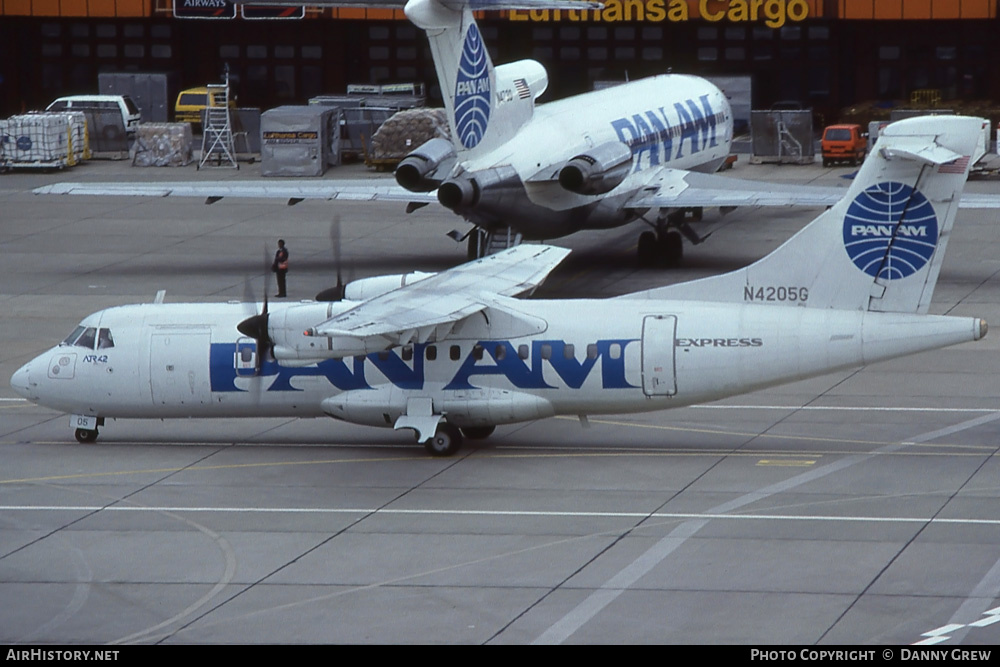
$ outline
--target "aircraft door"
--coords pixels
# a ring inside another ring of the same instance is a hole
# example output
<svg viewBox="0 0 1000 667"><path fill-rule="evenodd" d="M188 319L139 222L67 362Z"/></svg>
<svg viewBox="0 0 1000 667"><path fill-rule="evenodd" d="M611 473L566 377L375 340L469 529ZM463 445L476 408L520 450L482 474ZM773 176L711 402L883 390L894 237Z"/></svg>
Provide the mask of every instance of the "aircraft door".
<svg viewBox="0 0 1000 667"><path fill-rule="evenodd" d="M673 315L645 316L643 323L641 350L643 392L648 396L674 396L677 392L675 366L675 341L677 317Z"/></svg>
<svg viewBox="0 0 1000 667"><path fill-rule="evenodd" d="M207 403L211 401L209 368L210 333L171 332L173 333L152 334L150 350L150 379L153 405L195 405Z"/></svg>

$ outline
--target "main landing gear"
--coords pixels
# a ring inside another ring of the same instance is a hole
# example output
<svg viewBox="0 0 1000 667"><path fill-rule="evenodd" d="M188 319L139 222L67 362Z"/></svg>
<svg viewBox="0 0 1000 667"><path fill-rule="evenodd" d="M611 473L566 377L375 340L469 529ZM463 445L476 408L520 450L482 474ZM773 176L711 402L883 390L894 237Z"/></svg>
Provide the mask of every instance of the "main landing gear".
<svg viewBox="0 0 1000 667"><path fill-rule="evenodd" d="M487 439L495 430L495 425L459 428L447 422L441 422L438 426L434 436L427 440L425 444L426 451L433 456L440 457L447 457L456 454L460 449L463 443L463 437L473 440Z"/></svg>
<svg viewBox="0 0 1000 667"><path fill-rule="evenodd" d="M643 268L660 267L672 268L678 266L682 260L684 248L682 234L694 244L698 244L703 240L687 224L686 217L689 212L693 221L701 221L703 212L701 207L696 208L674 210L667 214L658 216L655 224L650 223L656 231L644 231L639 238L637 252L639 266Z"/></svg>

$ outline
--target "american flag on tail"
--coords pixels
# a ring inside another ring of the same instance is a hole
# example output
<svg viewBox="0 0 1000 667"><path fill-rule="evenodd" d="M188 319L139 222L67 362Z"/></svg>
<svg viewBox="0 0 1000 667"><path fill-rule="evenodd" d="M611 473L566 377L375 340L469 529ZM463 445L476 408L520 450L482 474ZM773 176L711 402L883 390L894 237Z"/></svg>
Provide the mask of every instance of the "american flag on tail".
<svg viewBox="0 0 1000 667"><path fill-rule="evenodd" d="M530 89L525 79L524 78L514 79L514 86L520 99L528 99L531 95Z"/></svg>

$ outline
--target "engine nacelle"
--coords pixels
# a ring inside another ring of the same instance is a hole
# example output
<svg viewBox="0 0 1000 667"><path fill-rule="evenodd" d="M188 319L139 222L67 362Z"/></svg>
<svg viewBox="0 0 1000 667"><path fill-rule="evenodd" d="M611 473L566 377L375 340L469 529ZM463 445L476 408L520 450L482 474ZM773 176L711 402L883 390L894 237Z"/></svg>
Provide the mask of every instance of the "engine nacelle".
<svg viewBox="0 0 1000 667"><path fill-rule="evenodd" d="M345 288L344 299L351 301L364 301L414 283L432 276L436 274L417 271L405 274L377 276L351 281Z"/></svg>
<svg viewBox="0 0 1000 667"><path fill-rule="evenodd" d="M569 160L559 172L559 183L565 190L584 195L595 195L609 192L619 185L629 174L632 164L632 152L629 146L621 142L606 142L583 154L578 155Z"/></svg>
<svg viewBox="0 0 1000 667"><path fill-rule="evenodd" d="M410 153L400 162L395 171L395 178L400 186L412 192L428 192L437 188L442 179L434 177L438 171L445 167L449 170L457 157L451 141L438 137L429 140Z"/></svg>
<svg viewBox="0 0 1000 667"><path fill-rule="evenodd" d="M523 192L523 184L512 166L504 166L470 172L443 182L438 189L438 199L442 205L456 212L465 212L482 204L495 208L508 208L514 210Z"/></svg>

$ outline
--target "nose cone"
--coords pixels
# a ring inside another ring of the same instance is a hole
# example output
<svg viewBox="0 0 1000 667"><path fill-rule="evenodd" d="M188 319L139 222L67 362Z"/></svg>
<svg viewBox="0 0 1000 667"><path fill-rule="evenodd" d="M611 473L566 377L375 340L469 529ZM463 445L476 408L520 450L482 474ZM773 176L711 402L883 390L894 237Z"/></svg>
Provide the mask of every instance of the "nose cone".
<svg viewBox="0 0 1000 667"><path fill-rule="evenodd" d="M37 400L38 396L31 384L30 379L30 369L32 364L29 362L16 371L11 378L10 385L20 395L32 401Z"/></svg>

